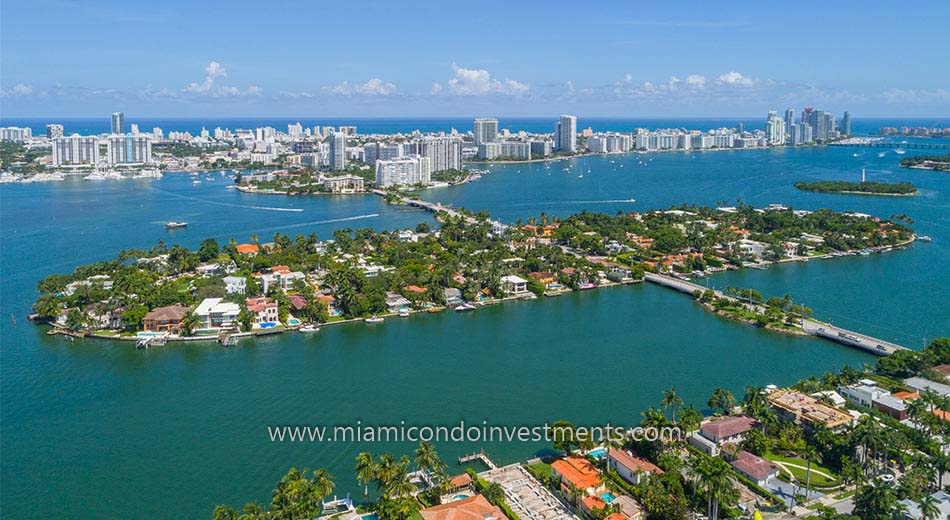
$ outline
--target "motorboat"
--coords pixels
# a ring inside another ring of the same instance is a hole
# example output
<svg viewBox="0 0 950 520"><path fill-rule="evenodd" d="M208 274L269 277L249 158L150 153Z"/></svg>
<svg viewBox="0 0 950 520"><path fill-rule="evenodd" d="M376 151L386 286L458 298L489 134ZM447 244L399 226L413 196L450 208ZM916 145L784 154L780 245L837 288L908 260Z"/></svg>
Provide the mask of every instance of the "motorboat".
<svg viewBox="0 0 950 520"><path fill-rule="evenodd" d="M189 224L186 222L170 221L165 224L166 229L178 229L186 227Z"/></svg>
<svg viewBox="0 0 950 520"><path fill-rule="evenodd" d="M380 323L384 322L384 318L374 315L363 320L367 323Z"/></svg>
<svg viewBox="0 0 950 520"><path fill-rule="evenodd" d="M302 326L298 330L298 332L304 333L308 333L317 332L320 330L319 326L311 324L310 324Z"/></svg>

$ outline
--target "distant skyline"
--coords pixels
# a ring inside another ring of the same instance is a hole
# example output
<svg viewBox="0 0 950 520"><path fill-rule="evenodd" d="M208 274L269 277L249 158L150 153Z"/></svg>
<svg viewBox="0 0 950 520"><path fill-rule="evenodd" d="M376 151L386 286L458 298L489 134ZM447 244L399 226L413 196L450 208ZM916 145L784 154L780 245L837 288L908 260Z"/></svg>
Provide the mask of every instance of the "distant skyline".
<svg viewBox="0 0 950 520"><path fill-rule="evenodd" d="M143 5L120 1L6 0L0 3L0 114L4 117L99 117L119 110L140 117L457 117L481 114L505 117L551 117L564 112L586 117L764 117L766 111L816 106L838 114L848 109L855 117L950 117L950 69L944 65L950 44L945 35L950 3L915 1L900 3L798 2L793 5L741 1L724 4L688 1L666 6L610 1L585 6L574 3L514 4L491 1L458 8L431 1L396 4L378 2L263 5L244 1L188 3L175 0Z"/></svg>

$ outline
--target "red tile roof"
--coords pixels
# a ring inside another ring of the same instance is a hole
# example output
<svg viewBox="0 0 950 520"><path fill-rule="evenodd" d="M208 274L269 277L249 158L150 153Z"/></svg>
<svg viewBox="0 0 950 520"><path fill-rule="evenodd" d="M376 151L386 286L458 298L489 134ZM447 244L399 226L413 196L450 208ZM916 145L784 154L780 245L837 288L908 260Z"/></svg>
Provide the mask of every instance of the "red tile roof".
<svg viewBox="0 0 950 520"><path fill-rule="evenodd" d="M476 495L471 497L446 503L421 510L420 513L424 520L484 520L487 518L493 518L497 520L508 520L505 514L497 507L492 505L481 495Z"/></svg>
<svg viewBox="0 0 950 520"><path fill-rule="evenodd" d="M778 467L769 461L744 450L738 454L738 458L731 463L736 469L743 473L752 477L756 480L763 480L773 473L778 471Z"/></svg>
<svg viewBox="0 0 950 520"><path fill-rule="evenodd" d="M755 427L756 421L750 417L741 415L739 416L731 416L708 422L699 427L709 437L713 437L717 439L722 439L732 437L747 432Z"/></svg>
<svg viewBox="0 0 950 520"><path fill-rule="evenodd" d="M560 459L552 463L552 469L558 473L561 477L575 488L583 490L592 487L598 487L601 483L598 470L585 458L574 456L569 456L564 459Z"/></svg>
<svg viewBox="0 0 950 520"><path fill-rule="evenodd" d="M242 254L255 253L259 252L259 246L255 244L240 244L236 246L237 252Z"/></svg>
<svg viewBox="0 0 950 520"><path fill-rule="evenodd" d="M648 460L633 456L626 452L616 448L611 448L608 452L608 457L614 460L619 464L635 472L643 472L663 474L663 470Z"/></svg>

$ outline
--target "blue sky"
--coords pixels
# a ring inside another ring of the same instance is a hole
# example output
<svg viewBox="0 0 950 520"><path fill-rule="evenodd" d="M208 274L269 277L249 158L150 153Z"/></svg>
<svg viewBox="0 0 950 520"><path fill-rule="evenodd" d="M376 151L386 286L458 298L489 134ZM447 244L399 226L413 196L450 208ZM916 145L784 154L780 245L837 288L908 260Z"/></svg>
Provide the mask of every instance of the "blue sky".
<svg viewBox="0 0 950 520"><path fill-rule="evenodd" d="M627 2L318 2L170 1L142 3L128 1L2 0L0 8L0 114L7 116L97 116L119 110L142 117L221 116L448 116L481 114L537 116L568 112L586 116L758 116L768 109L815 106L838 112L848 109L857 116L950 116L950 38L950 2L808 2Z"/></svg>

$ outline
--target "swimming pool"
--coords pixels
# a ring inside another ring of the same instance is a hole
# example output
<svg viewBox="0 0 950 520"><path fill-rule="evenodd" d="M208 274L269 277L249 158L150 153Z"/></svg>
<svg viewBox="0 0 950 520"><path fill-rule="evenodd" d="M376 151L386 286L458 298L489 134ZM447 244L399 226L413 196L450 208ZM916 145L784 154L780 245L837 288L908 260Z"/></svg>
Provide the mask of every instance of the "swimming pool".
<svg viewBox="0 0 950 520"><path fill-rule="evenodd" d="M295 326L301 324L301 320L295 318L291 318L288 320L288 324L292 326Z"/></svg>
<svg viewBox="0 0 950 520"><path fill-rule="evenodd" d="M605 457L607 453L605 448L597 448L588 452L588 454L592 457L599 459Z"/></svg>
<svg viewBox="0 0 950 520"><path fill-rule="evenodd" d="M462 493L452 496L451 500L454 501L466 499L471 497L471 495L467 494Z"/></svg>
<svg viewBox="0 0 950 520"><path fill-rule="evenodd" d="M612 492L608 491L604 492L600 496L604 501L608 503L608 504L613 502L616 498L616 497Z"/></svg>
<svg viewBox="0 0 950 520"><path fill-rule="evenodd" d="M378 514L374 512L372 513L366 514L361 517L362 520L379 520Z"/></svg>
<svg viewBox="0 0 950 520"><path fill-rule="evenodd" d="M259 324L259 328L264 329L272 328L277 327L278 324L275 322L263 322Z"/></svg>

